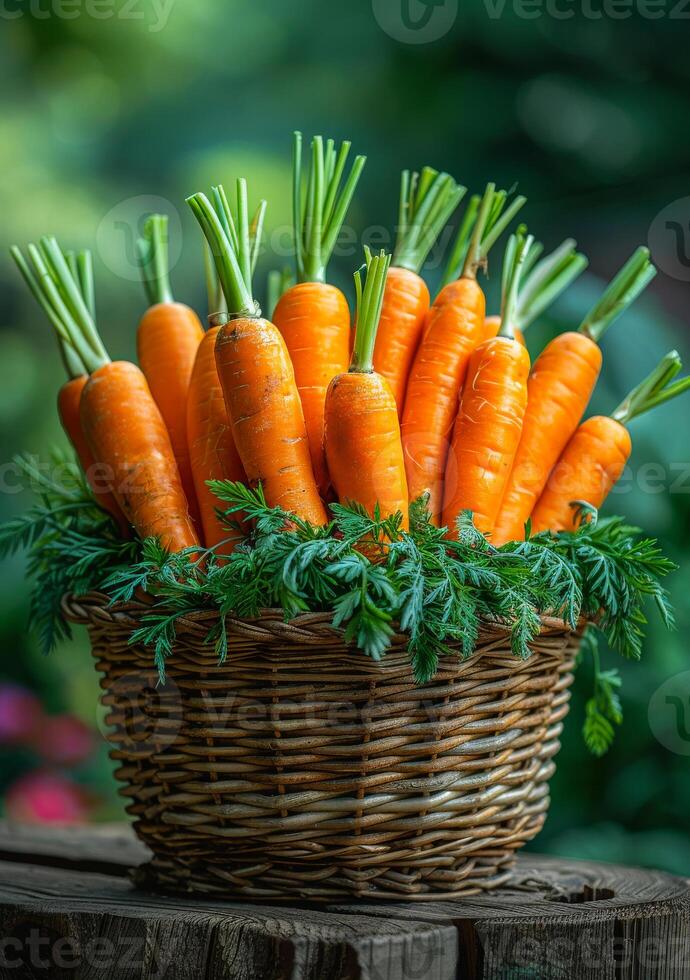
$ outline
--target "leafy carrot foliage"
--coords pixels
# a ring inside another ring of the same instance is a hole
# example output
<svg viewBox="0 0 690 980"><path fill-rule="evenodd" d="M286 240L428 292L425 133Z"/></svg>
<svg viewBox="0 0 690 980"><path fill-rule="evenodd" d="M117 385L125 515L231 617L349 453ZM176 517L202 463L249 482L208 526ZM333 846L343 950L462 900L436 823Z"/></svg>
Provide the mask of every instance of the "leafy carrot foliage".
<svg viewBox="0 0 690 980"><path fill-rule="evenodd" d="M652 598L669 628L674 621L661 580L674 568L654 543L618 517L599 519L595 510L584 509L578 530L554 535L545 532L497 549L475 528L471 513L460 514L456 541L431 523L424 499L411 505L409 533L402 530L402 516L368 515L358 504L332 504L332 519L326 527L315 527L277 507L268 507L261 489L228 482L212 483L222 517L230 529L240 510L253 528L250 536L229 556L194 549L169 555L155 539L123 541L74 469L65 486L40 477L37 481L38 503L26 516L0 528L0 554L28 547L29 571L34 581L32 614L46 650L70 632L59 611L64 593L103 590L114 603L131 600L142 589L154 599L130 641L150 646L162 679L174 645L179 619L199 610L215 610L219 615L207 638L222 662L228 654L225 624L228 617L252 618L266 608L281 609L287 621L309 610L327 612L346 641L377 661L384 656L396 632L407 634L412 671L420 684L432 678L442 657L472 655L483 623L504 623L515 656L527 658L544 614L559 617L573 629L585 620L590 623L588 647L595 659L594 694L588 703L584 734L588 745L597 755L606 750L621 716L617 673L600 669L593 631L603 632L612 647L628 657L640 657L647 598Z"/></svg>

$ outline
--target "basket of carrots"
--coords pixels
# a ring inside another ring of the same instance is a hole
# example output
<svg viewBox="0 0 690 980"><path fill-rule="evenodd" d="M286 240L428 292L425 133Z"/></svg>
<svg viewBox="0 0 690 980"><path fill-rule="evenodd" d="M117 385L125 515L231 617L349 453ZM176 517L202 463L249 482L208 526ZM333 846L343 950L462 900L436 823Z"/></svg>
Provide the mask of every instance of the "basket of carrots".
<svg viewBox="0 0 690 980"><path fill-rule="evenodd" d="M367 250L354 278L355 310L327 277L328 266L365 163L359 156L348 169L349 145L314 138L306 162L299 133L294 141L295 276L271 276L270 320L262 315L253 288L266 204L250 212L246 180L187 199L202 232L210 313L207 331L191 308L174 300L168 272L166 219L149 216L138 249L148 304L137 332L138 364L111 361L97 330L93 268L89 252L64 252L53 237L11 255L54 330L68 379L58 395L58 413L75 454L46 468L18 459L39 497L29 512L0 529L0 550L29 547L33 622L48 650L78 622L88 627L110 728L111 753L136 831L154 854L141 879L150 887L270 901L356 897L409 900L453 899L501 884L515 854L542 826L577 656L590 653L595 688L585 710L584 737L595 755L605 752L622 718L616 671L602 668L596 635L627 657L640 657L647 598L673 623L662 579L674 567L639 530L598 512L626 465L632 449L628 425L636 416L687 390L677 352L670 352L609 416L583 419L602 364L599 340L655 275L646 248L635 252L576 329L559 335L531 362L523 334L587 266L570 238L547 256L522 225L509 234L503 255L501 313L488 317L480 280L494 247L525 203L490 184L465 207L438 296L433 301L420 270L466 192L449 175L430 169L402 175L397 236L392 254Z"/></svg>

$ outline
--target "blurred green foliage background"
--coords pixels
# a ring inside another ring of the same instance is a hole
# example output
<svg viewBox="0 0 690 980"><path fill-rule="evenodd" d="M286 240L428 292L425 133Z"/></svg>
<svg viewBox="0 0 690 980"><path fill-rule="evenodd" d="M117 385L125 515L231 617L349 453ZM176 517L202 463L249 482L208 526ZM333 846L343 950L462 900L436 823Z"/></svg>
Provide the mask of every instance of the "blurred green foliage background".
<svg viewBox="0 0 690 980"><path fill-rule="evenodd" d="M0 461L0 513L4 520L28 503L8 461L20 450L46 457L52 443L62 440L53 403L62 372L50 330L10 264L6 247L55 232L64 246L95 249L100 328L113 357L133 357L136 322L144 307L132 250L139 219L147 211L161 208L172 216L175 293L206 312L199 237L183 196L244 174L254 195L269 198L268 242L258 279L286 260L285 226L289 220L290 136L294 128L350 139L370 159L349 221L359 237L384 244L396 219L398 171L428 163L448 170L475 192L489 179L508 187L516 183L529 199L524 220L549 249L571 234L590 259L590 270L528 338L534 356L552 333L577 323L609 277L647 236L656 216L668 205L681 223L689 221L690 143L685 137L690 110L690 69L683 23L666 14L653 21L633 11L618 20L595 2L562 4L574 17L520 16L515 4L442 2L429 23L449 4L453 22L440 38L411 44L406 15L425 12L416 0L354 0L346 5L308 0L216 0L100 5L33 0L31 5L7 1L0 16ZM680 630L668 636L653 618L642 664L623 664L625 721L613 750L601 762L588 757L579 735L590 666L581 669L553 789L552 814L535 848L560 854L656 865L690 875L688 756L667 749L652 734L648 720L649 698L665 679L688 669L690 477L689 401L685 399L635 422L633 469L608 506L647 528L682 567L670 583ZM676 253L674 239L657 221L653 255L661 270L648 293L605 339L605 369L592 409L609 411L667 349L677 347L690 363L689 272ZM96 730L98 686L84 634L45 659L27 630L27 588L22 557L3 564L0 594L0 671L3 677L35 690L48 713L74 715ZM103 741L96 736L93 751L69 776L85 789L93 818L121 817ZM36 748L0 748L0 797L27 771L47 765ZM340 248L332 278L349 292L360 246ZM498 264L495 259L487 289L496 307ZM439 274L437 255L426 270L432 287Z"/></svg>

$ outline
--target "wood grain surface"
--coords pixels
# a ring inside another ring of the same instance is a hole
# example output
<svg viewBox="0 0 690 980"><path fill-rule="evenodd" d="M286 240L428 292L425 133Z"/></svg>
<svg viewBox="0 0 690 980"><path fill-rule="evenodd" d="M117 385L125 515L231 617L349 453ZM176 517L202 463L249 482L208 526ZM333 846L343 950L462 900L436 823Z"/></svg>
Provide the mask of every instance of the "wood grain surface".
<svg viewBox="0 0 690 980"><path fill-rule="evenodd" d="M453 980L507 980L511 978L682 980L690 977L690 886L685 880L660 872L526 855L520 857L505 886L485 896L446 903L345 903L324 908L223 902L151 894L136 889L128 877L132 867L148 859L147 852L126 826L56 830L19 828L0 823L0 979L5 980L163 980Z"/></svg>

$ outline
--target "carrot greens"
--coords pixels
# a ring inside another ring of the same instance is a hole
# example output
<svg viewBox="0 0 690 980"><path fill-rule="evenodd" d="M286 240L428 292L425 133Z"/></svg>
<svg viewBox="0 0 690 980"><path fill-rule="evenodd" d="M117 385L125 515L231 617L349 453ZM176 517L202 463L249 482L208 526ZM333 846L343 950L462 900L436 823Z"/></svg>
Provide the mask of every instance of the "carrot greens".
<svg viewBox="0 0 690 980"><path fill-rule="evenodd" d="M362 284L362 269L355 272L355 285L357 301L357 323L352 360L350 370L358 372L373 372L373 356L375 343L381 312L386 278L392 257L381 250L380 255L372 256L368 250L365 280Z"/></svg>
<svg viewBox="0 0 690 980"><path fill-rule="evenodd" d="M344 141L336 152L335 142L330 138L324 143L323 136L314 136L311 145L311 158L306 181L306 196L304 196L303 173L302 134L295 131L293 145L293 212L297 282L325 282L327 266L335 246L366 161L366 157L357 155L343 184L343 179L351 146L350 141Z"/></svg>
<svg viewBox="0 0 690 980"><path fill-rule="evenodd" d="M486 265L489 252L497 240L503 233L526 202L526 198L518 195L508 204L509 194L506 190L496 191L494 183L488 183L482 198L475 196L471 198L460 226L442 278L441 287L445 286L461 276L476 277L478 270Z"/></svg>
<svg viewBox="0 0 690 980"><path fill-rule="evenodd" d="M144 288L149 305L174 302L169 273L168 216L160 214L152 214L145 221L143 236L137 240L136 250L141 269Z"/></svg>
<svg viewBox="0 0 690 980"><path fill-rule="evenodd" d="M457 184L450 175L425 167L420 173L407 171L402 172L396 242L392 262L395 266L419 273L443 228L466 192L466 188Z"/></svg>

